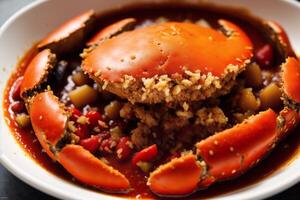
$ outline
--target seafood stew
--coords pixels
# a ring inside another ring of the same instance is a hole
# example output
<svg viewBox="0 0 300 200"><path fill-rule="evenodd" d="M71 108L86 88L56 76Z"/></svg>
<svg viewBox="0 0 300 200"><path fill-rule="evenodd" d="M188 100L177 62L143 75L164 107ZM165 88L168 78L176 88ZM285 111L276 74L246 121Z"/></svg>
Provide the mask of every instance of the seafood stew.
<svg viewBox="0 0 300 200"><path fill-rule="evenodd" d="M65 23L32 48L18 68L17 73L12 76L6 95L8 114L21 137L26 139L33 154L41 155L46 166L55 165L51 171L69 178L74 177L77 182L103 191L126 196L155 197L160 196L177 197L193 195L195 197L216 184L240 176L258 164L298 123L298 104L300 100L297 90L299 82L300 65L290 45L284 30L276 22L233 16L225 13L181 6L169 9L141 7L129 9L121 13L111 13L97 16L93 10L87 11ZM58 162L50 165L51 159Z"/></svg>

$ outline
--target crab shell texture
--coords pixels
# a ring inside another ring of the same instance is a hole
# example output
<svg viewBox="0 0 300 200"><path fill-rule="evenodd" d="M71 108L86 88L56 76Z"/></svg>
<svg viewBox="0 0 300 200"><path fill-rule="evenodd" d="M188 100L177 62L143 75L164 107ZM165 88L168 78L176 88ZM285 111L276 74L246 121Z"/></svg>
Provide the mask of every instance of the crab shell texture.
<svg viewBox="0 0 300 200"><path fill-rule="evenodd" d="M283 89L284 109L277 114L271 109L259 113L251 117L229 129L217 133L195 144L196 150L196 159L192 159L190 155L184 155L178 159L177 158L168 163L162 165L151 173L147 183L153 192L161 196L187 195L196 191L200 188L205 188L216 182L231 179L239 176L253 167L269 153L274 148L276 144L298 125L299 121L299 90L295 89L300 87L300 63L295 57L288 57L281 66L282 74L281 72ZM180 185L173 184L165 184L177 182L181 175L173 175L178 174L184 173L184 178L180 179L185 183L184 187ZM199 171L203 172L197 182L193 178L195 173L199 173ZM181 170L186 167L190 170Z"/></svg>
<svg viewBox="0 0 300 200"><path fill-rule="evenodd" d="M45 49L37 54L32 60L27 67L26 71L25 71L23 80L20 89L20 94L23 98L29 95L28 93L32 92L35 90L37 90L40 85L47 81L48 75L54 67L56 63L56 55L51 53L50 49Z"/></svg>
<svg viewBox="0 0 300 200"><path fill-rule="evenodd" d="M296 57L296 55L292 47L288 38L288 36L284 30L281 25L274 21L267 20L262 23L262 29L266 34L270 36L270 38L273 44L279 52L279 56L281 60L281 62L284 62L284 59L288 57Z"/></svg>
<svg viewBox="0 0 300 200"><path fill-rule="evenodd" d="M51 49L52 52L59 54L65 54L69 52L79 48L84 41L91 30L95 19L95 13L93 10L89 10L70 20L63 24L53 32L49 33L49 35L40 42L37 46L39 50L46 49Z"/></svg>
<svg viewBox="0 0 300 200"><path fill-rule="evenodd" d="M46 152L53 160L57 160L67 171L83 183L102 189L109 191L124 192L129 188L129 182L123 174L109 166L97 158L92 154L81 146L73 144L65 144L62 148L58 145L68 133L67 134L66 126L68 119L68 114L64 107L64 105L60 103L57 97L50 91L46 91L36 95L31 99L30 108L30 117L34 131L39 141Z"/></svg>
<svg viewBox="0 0 300 200"><path fill-rule="evenodd" d="M111 38L116 35L122 32L132 29L133 27L136 23L136 19L134 18L128 18L121 20L108 26L103 29L102 29L86 43L87 46L91 46L99 44L99 43L104 41L107 39Z"/></svg>
<svg viewBox="0 0 300 200"><path fill-rule="evenodd" d="M186 23L167 23L110 37L97 46L85 59L83 67L95 78L100 81L111 83L119 83L125 75L130 75L137 79L145 79L159 75L173 76L175 74L184 75L183 64L190 71L198 70L201 65L195 65L203 62L201 73L205 75L211 74L219 78L226 78L228 71L228 66L237 66L237 71L242 70L252 54L252 46L247 36L235 25L226 21L221 21L220 23L230 32L228 37L214 30ZM281 66L281 70L284 105L284 109L276 114L272 109L261 112L230 128L217 133L195 144L195 152L191 151L160 166L150 173L147 184L154 193L161 196L185 196L195 192L199 188L204 188L216 182L234 178L244 173L255 165L268 154L278 141L297 125L299 117L300 94L296 88L300 88L300 65L298 59L289 56ZM130 184L128 179L120 172L99 159L79 145L72 138L72 134L68 128L70 112L59 100L50 89L46 89L47 77L55 63L55 56L48 48L35 55L25 72L21 90L22 97L28 105L27 107L34 131L40 143L47 153L54 161L58 161L67 171L80 181L88 185L110 192L130 192ZM66 30L60 28L54 32L58 35L62 35L70 29L68 25ZM102 60L97 58L105 48L112 57L101 56ZM120 65L112 65L113 57L117 60L114 64L121 64L117 61L123 54L124 63ZM111 32L120 30L118 26L112 26ZM229 58L220 53L224 50L228 51ZM131 59L132 52L136 57L132 62L125 59ZM152 61L143 60L141 56L150 57ZM183 50L176 48L176 42L181 45ZM125 43L122 48L118 48L121 41ZM204 57L211 54L220 58L210 57ZM105 68L106 64L110 65L110 70ZM138 51L139 47L146 52ZM100 67L101 73L96 75ZM73 36L72 32L66 39ZM201 48L201 42L206 45ZM128 36L129 40L122 40ZM192 54L187 56L186 51ZM81 19L78 24L83 24ZM132 43L135 39L137 43ZM159 64L162 60L164 64ZM112 69L115 73L110 73ZM70 21L74 23L74 19Z"/></svg>
<svg viewBox="0 0 300 200"><path fill-rule="evenodd" d="M122 33L103 42L84 56L82 67L94 80L103 85L105 89L132 102L149 103L155 103L176 101L177 102L203 100L209 97L222 94L230 89L235 78L238 73L243 70L252 57L252 43L244 32L237 26L229 21L219 20L219 22L226 32L225 34L211 28L204 27L190 23L169 22L151 26Z"/></svg>

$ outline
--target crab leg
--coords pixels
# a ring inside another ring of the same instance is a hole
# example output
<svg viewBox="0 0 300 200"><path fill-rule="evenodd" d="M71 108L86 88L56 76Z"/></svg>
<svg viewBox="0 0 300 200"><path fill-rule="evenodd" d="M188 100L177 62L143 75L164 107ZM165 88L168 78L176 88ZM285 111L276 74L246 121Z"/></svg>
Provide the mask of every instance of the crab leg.
<svg viewBox="0 0 300 200"><path fill-rule="evenodd" d="M282 70L282 76L283 88L284 92L288 99L290 99L294 102L296 103L300 103L300 89L299 91L300 85L300 66L299 62L296 58L290 57L288 58L287 58L285 63L281 66Z"/></svg>
<svg viewBox="0 0 300 200"><path fill-rule="evenodd" d="M203 169L199 163L196 159L196 156L192 154L188 154L183 156L179 158L175 158L168 163L159 167L155 171L151 173L147 183L151 190L157 194L165 196L172 195L184 195L189 194L193 192L197 189L197 184L199 183Z"/></svg>
<svg viewBox="0 0 300 200"><path fill-rule="evenodd" d="M129 182L125 176L119 172L98 159L88 151L78 145L66 145L60 149L62 144L58 145L66 134L66 124L68 120L68 113L64 110L64 105L59 102L57 97L55 97L51 91L36 94L30 102L30 115L33 128L38 139L42 146L46 151L46 152L52 159L57 160L61 163L63 167L76 178L82 182L102 189L124 192L130 187Z"/></svg>
<svg viewBox="0 0 300 200"><path fill-rule="evenodd" d="M87 42L87 46L91 46L110 38L124 31L130 30L134 25L136 23L136 19L132 18L127 18L122 20L121 20L114 23L108 26L101 30Z"/></svg>
<svg viewBox="0 0 300 200"><path fill-rule="evenodd" d="M230 129L225 130L210 137L196 144L197 154L204 161L202 165L200 165L195 156L191 155L181 157L161 166L153 172L151 174L148 180L148 184L153 192L163 196L174 195L188 195L197 189L197 186L202 187L206 187L217 181L233 178L243 173L252 167L262 158L266 155L276 142L278 138L276 113L270 109L254 116ZM177 184L170 184L174 182ZM185 183L182 185L179 183Z"/></svg>
<svg viewBox="0 0 300 200"><path fill-rule="evenodd" d="M58 161L63 165L66 170L79 180L89 185L94 186L101 189L112 191L126 192L130 187L129 182L125 176L118 171L114 169L98 159L89 152L82 147L78 145L67 145L58 153Z"/></svg>
<svg viewBox="0 0 300 200"><path fill-rule="evenodd" d="M53 55L49 49L45 49L36 55L30 63L27 68L24 74L24 78L21 85L20 89L20 93L23 98L26 98L27 93L34 90L35 89L47 80L47 77L50 70L52 70L56 62L56 57L54 53Z"/></svg>
<svg viewBox="0 0 300 200"><path fill-rule="evenodd" d="M50 157L54 160L56 160L55 155L55 147L59 140L63 137L67 121L67 115L62 109L62 105L60 105L58 99L53 95L51 91L39 93L32 99L29 105L31 122L35 133L39 141L43 148Z"/></svg>
<svg viewBox="0 0 300 200"><path fill-rule="evenodd" d="M285 58L288 56L296 56L295 54L288 38L288 36L284 29L276 22L272 21L265 21L264 23L264 27L268 35L272 36L270 37L273 41L274 45L276 45L277 48L282 57Z"/></svg>
<svg viewBox="0 0 300 200"><path fill-rule="evenodd" d="M89 10L73 18L62 25L57 29L52 32L38 44L38 49L42 50L43 49L48 48L52 50L54 52L58 54L63 54L73 50L78 47L78 45L82 44L83 41L84 43L85 36L89 33L95 18L95 13L93 10Z"/></svg>
<svg viewBox="0 0 300 200"><path fill-rule="evenodd" d="M276 113L270 109L251 117L242 123L214 135L196 144L198 153L208 166L208 177L210 176L217 181L233 178L245 172L255 164L268 153L277 140L276 121Z"/></svg>

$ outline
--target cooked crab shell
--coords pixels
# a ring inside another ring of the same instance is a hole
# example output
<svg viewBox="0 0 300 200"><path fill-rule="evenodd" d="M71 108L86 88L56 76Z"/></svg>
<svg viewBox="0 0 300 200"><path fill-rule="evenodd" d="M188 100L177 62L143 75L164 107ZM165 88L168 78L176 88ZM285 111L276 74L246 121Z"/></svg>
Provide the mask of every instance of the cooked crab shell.
<svg viewBox="0 0 300 200"><path fill-rule="evenodd" d="M36 135L43 148L46 152L53 160L57 160L67 171L80 181L84 183L107 191L122 192L126 192L130 187L129 182L125 176L115 169L111 167L97 158L92 154L79 145L73 144L72 137L66 129L69 115L64 106L51 91L47 91L38 94L31 98L30 107L30 116L33 128Z"/></svg>
<svg viewBox="0 0 300 200"><path fill-rule="evenodd" d="M92 46L102 42L119 34L125 31L131 30L135 24L136 23L136 19L132 18L127 18L116 22L102 29L87 42L87 46Z"/></svg>
<svg viewBox="0 0 300 200"><path fill-rule="evenodd" d="M20 95L24 98L37 89L42 84L46 82L49 74L54 67L56 63L56 55L52 53L49 49L45 49L37 54L32 60L29 64L25 71L24 76L20 89Z"/></svg>
<svg viewBox="0 0 300 200"><path fill-rule="evenodd" d="M51 49L51 51L59 55L69 53L80 47L85 40L87 36L90 32L95 19L95 12L92 10L90 10L85 12L80 15L75 17L68 21L52 32L37 45L38 49L42 50L45 49Z"/></svg>
<svg viewBox="0 0 300 200"><path fill-rule="evenodd" d="M226 32L225 34L213 29L189 23L169 22L138 29L120 34L100 44L93 50L85 56L82 66L87 73L105 89L132 102L150 103L169 102L177 102L203 100L209 97L217 96L225 93L229 91L238 73L243 70L252 57L252 44L248 37L239 27L232 23L221 19L219 22Z"/></svg>

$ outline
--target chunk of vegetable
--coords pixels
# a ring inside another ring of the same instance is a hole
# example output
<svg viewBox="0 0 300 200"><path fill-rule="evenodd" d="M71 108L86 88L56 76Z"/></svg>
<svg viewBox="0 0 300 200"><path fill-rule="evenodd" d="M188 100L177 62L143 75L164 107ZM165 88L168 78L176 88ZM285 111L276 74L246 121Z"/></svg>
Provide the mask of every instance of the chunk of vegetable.
<svg viewBox="0 0 300 200"><path fill-rule="evenodd" d="M148 162L139 161L136 165L143 171L146 173L149 172L152 167L152 164Z"/></svg>
<svg viewBox="0 0 300 200"><path fill-rule="evenodd" d="M132 150L133 150L130 145L131 144L128 137L122 137L119 141L118 145L116 146L116 150L117 156L119 160L124 160L128 159L131 155L132 154Z"/></svg>
<svg viewBox="0 0 300 200"><path fill-rule="evenodd" d="M132 164L135 165L139 162L141 161L146 162L154 160L158 153L157 145L155 144L153 145L152 145L136 153L132 159Z"/></svg>
<svg viewBox="0 0 300 200"><path fill-rule="evenodd" d="M251 63L253 64L248 65L245 71L245 75L247 86L252 87L257 87L261 86L261 85L263 81L260 66L255 63Z"/></svg>
<svg viewBox="0 0 300 200"><path fill-rule="evenodd" d="M89 80L88 76L84 74L84 73L80 71L81 72L77 72L72 75L72 79L77 86L81 86L85 84L88 84Z"/></svg>
<svg viewBox="0 0 300 200"><path fill-rule="evenodd" d="M17 115L16 118L15 117L17 123L20 128L25 128L30 126L30 124L31 124L29 115L28 115L24 113Z"/></svg>
<svg viewBox="0 0 300 200"><path fill-rule="evenodd" d="M239 106L242 110L243 111L257 111L259 108L260 104L259 102L254 95L252 91L252 88L244 88L246 89L242 89L240 94L239 101Z"/></svg>
<svg viewBox="0 0 300 200"><path fill-rule="evenodd" d="M91 137L86 139L80 140L80 145L84 147L86 149L92 153L95 153L98 149L100 145L100 140L99 136L95 135L91 136Z"/></svg>
<svg viewBox="0 0 300 200"><path fill-rule="evenodd" d="M91 87L87 85L83 85L83 86L78 87L72 91L70 93L69 91L69 96L72 103L77 107L81 107L88 104L92 103L97 100L98 92Z"/></svg>
<svg viewBox="0 0 300 200"><path fill-rule="evenodd" d="M255 52L255 56L254 56L256 61L259 65L264 67L271 66L273 64L274 56L273 48L270 44L266 44L260 48Z"/></svg>
<svg viewBox="0 0 300 200"><path fill-rule="evenodd" d="M89 132L87 126L84 124L78 124L77 128L75 132L75 133L81 140L84 139L88 138L89 136Z"/></svg>
<svg viewBox="0 0 300 200"><path fill-rule="evenodd" d="M120 115L120 111L122 107L121 103L117 101L113 101L111 102L106 107L105 105L104 111L106 116L111 119L115 119L119 117Z"/></svg>
<svg viewBox="0 0 300 200"><path fill-rule="evenodd" d="M86 116L88 119L90 125L94 126L98 125L98 121L101 120L102 120L102 118L99 112L91 110L92 111L89 111L86 115Z"/></svg>
<svg viewBox="0 0 300 200"><path fill-rule="evenodd" d="M82 115L81 111L77 110L79 109L73 108L71 110L72 115L71 116L71 120L76 121L77 121L77 120L81 115L82 117Z"/></svg>
<svg viewBox="0 0 300 200"><path fill-rule="evenodd" d="M259 96L261 103L261 107L262 109L273 108L278 108L282 103L281 96L281 92L279 88L275 83L271 83L271 84L267 86L260 91Z"/></svg>
<svg viewBox="0 0 300 200"><path fill-rule="evenodd" d="M119 126L116 126L112 128L111 127L110 132L111 136L113 140L119 140L122 136L122 131Z"/></svg>

